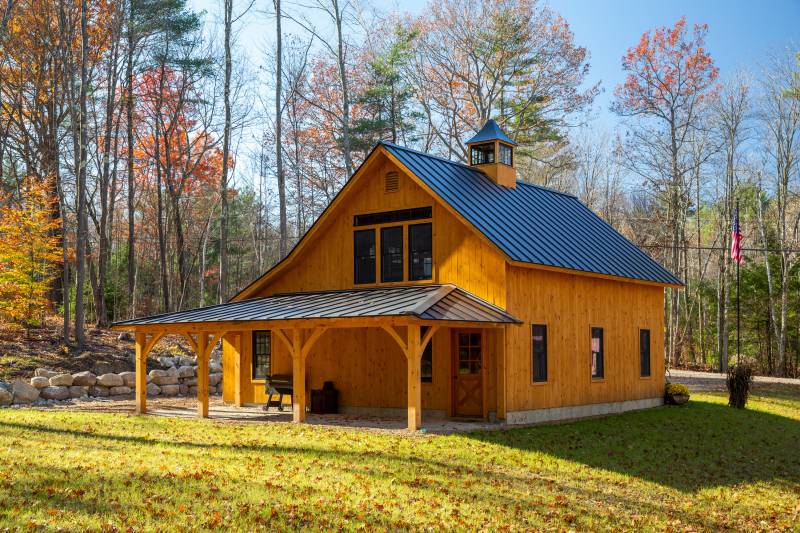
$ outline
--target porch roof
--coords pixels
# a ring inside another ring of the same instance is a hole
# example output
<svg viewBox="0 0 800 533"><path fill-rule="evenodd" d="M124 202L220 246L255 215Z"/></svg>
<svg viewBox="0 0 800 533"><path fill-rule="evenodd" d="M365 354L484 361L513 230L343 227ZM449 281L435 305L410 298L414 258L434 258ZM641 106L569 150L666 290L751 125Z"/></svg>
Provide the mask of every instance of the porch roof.
<svg viewBox="0 0 800 533"><path fill-rule="evenodd" d="M223 322L273 321L284 321L324 319L399 317L414 318L424 321L437 321L468 322L478 324L512 324L521 322L506 311L454 285L425 284L421 285L277 294L272 296L249 299L189 310L155 315L116 322L113 326L120 329L163 324L191 324Z"/></svg>

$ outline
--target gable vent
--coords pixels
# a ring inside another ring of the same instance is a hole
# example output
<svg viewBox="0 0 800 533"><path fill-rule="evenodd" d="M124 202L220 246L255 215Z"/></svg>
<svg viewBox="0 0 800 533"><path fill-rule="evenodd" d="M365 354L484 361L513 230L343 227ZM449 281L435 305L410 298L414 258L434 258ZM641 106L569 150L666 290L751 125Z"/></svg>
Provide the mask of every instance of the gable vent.
<svg viewBox="0 0 800 533"><path fill-rule="evenodd" d="M399 176L398 172L392 171L385 174L384 180L384 193L393 193L398 191L399 187Z"/></svg>

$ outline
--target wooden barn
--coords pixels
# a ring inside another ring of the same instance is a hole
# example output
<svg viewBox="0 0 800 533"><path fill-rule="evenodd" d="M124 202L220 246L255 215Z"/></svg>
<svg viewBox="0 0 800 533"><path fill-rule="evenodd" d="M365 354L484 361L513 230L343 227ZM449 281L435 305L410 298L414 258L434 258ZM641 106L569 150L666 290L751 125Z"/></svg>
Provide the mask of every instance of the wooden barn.
<svg viewBox="0 0 800 533"><path fill-rule="evenodd" d="M165 333L183 333L198 351L200 416L208 415L207 370L210 347L223 340L224 401L237 405L266 403L265 381L286 375L293 389L293 418L304 422L311 390L331 381L339 392L340 412L408 416L408 429L417 430L427 417L469 417L518 424L612 413L662 404L664 385L664 288L682 286L680 281L587 208L576 197L516 180L514 144L491 119L468 143L471 164L458 163L386 142L379 143L304 237L285 258L226 304L124 321L114 327L136 331L138 410L145 412L145 360L151 346Z"/></svg>

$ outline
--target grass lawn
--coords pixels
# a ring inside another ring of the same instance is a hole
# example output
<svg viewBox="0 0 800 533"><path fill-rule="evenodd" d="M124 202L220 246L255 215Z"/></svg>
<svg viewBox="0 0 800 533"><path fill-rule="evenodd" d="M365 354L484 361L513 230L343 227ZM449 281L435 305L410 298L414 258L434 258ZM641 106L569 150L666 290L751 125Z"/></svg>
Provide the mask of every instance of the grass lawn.
<svg viewBox="0 0 800 533"><path fill-rule="evenodd" d="M761 391L742 412L727 407L721 394L694 394L688 407L658 409L560 425L448 436L409 436L380 432L280 424L241 424L49 410L0 410L0 526L76 529L159 530L287 528L451 529L662 530L800 530L800 392L787 387Z"/></svg>

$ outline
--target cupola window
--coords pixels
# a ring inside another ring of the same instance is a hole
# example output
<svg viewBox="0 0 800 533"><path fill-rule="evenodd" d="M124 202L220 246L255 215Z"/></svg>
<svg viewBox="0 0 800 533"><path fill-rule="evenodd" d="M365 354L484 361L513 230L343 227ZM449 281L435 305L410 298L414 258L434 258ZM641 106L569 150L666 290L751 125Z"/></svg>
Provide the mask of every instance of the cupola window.
<svg viewBox="0 0 800 533"><path fill-rule="evenodd" d="M494 142L485 144L475 145L471 147L471 164L474 165L491 164L495 162Z"/></svg>
<svg viewBox="0 0 800 533"><path fill-rule="evenodd" d="M500 143L499 146L499 162L505 165L509 166L513 166L513 160L512 149L510 146Z"/></svg>

